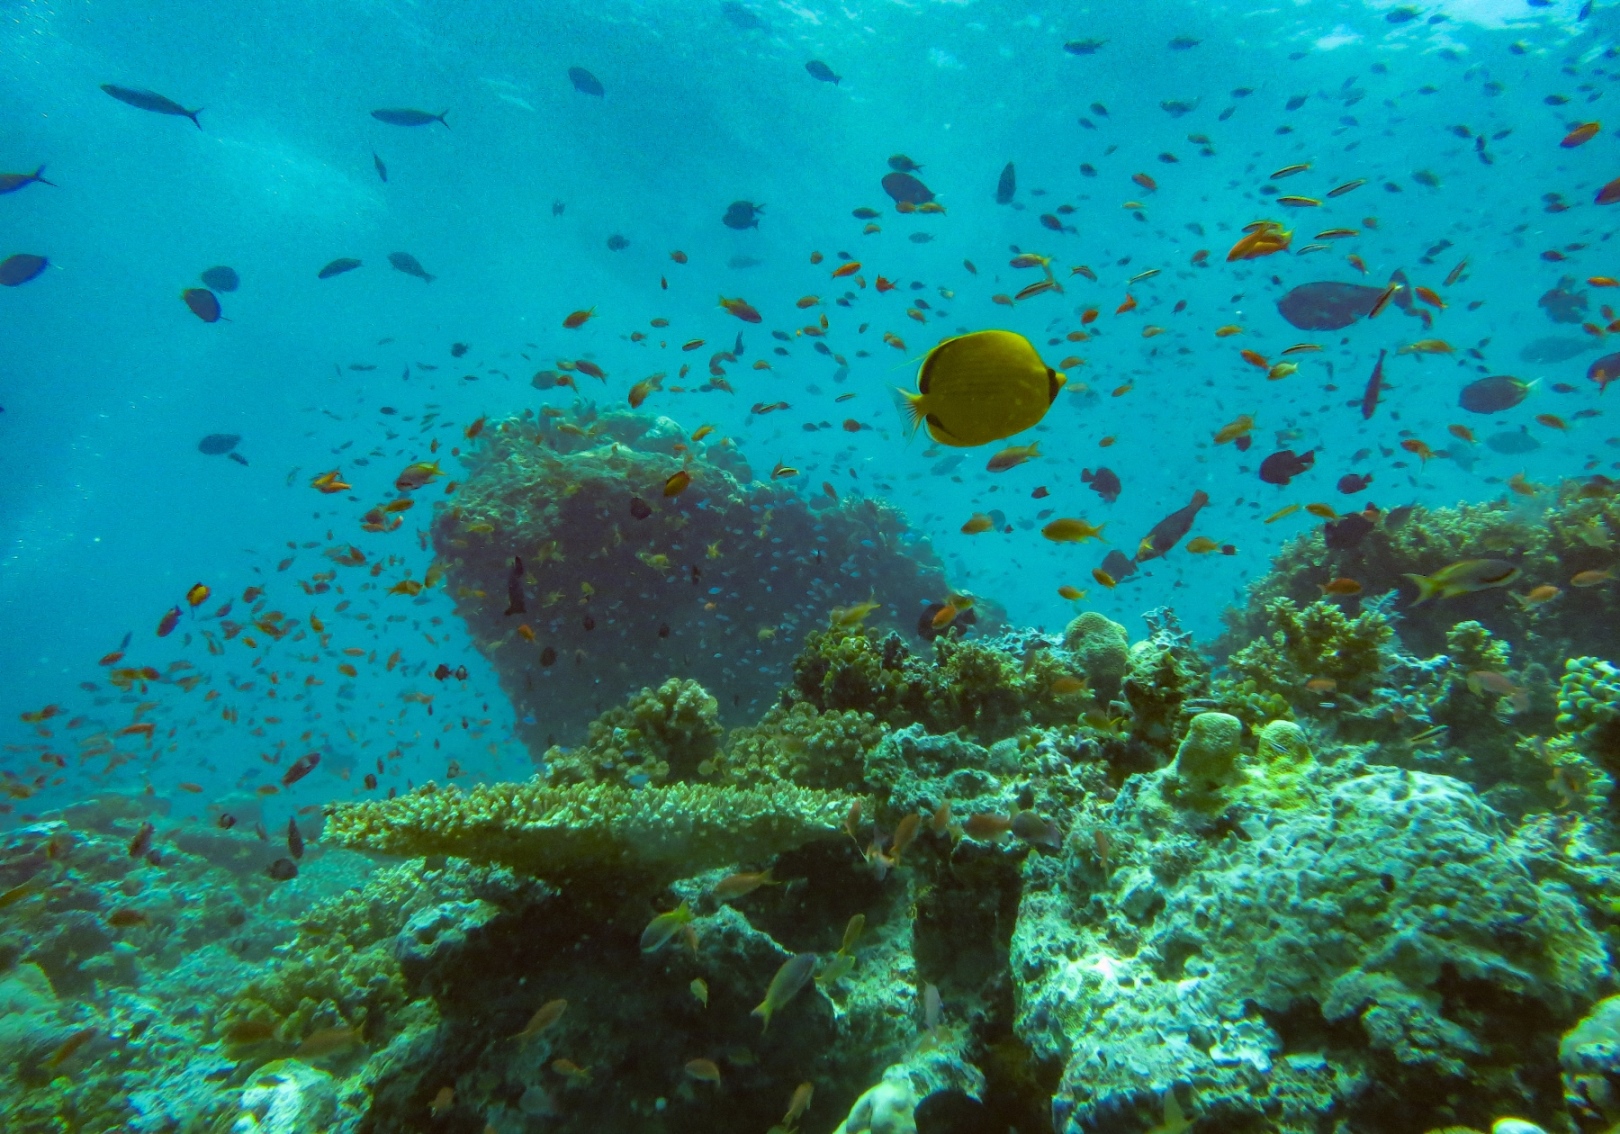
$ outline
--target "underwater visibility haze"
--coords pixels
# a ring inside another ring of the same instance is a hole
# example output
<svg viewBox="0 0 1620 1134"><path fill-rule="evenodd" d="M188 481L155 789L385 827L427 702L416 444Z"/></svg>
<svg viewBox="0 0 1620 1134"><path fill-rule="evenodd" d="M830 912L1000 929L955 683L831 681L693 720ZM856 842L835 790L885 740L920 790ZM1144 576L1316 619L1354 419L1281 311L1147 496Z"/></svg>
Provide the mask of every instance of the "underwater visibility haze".
<svg viewBox="0 0 1620 1134"><path fill-rule="evenodd" d="M0 1130L22 1134L1611 1134L1620 1128L1620 430L1607 386L1620 378L1620 123L1602 100L1620 76L1620 6L1596 0L1081 5L970 0L162 4L0 0Z"/></svg>

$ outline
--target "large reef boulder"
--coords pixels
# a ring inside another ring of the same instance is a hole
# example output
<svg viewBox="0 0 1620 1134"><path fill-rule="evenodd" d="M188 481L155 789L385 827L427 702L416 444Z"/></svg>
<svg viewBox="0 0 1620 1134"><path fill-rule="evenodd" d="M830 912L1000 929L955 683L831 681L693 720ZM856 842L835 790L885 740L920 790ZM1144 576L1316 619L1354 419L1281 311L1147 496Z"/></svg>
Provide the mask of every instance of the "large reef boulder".
<svg viewBox="0 0 1620 1134"><path fill-rule="evenodd" d="M1557 1113L1557 1053L1551 1042L1615 977L1601 940L1567 886L1538 878L1501 817L1459 780L1344 760L1329 767L1308 766L1289 807L1231 809L1219 819L1170 803L1170 771L1134 778L1097 820L1114 857L1101 871L1092 849L1072 840L1066 865L1032 877L1024 895L1011 961L1019 999L1017 1028L1038 1055L1065 1064L1053 1106L1057 1134L1145 1132L1162 1124L1168 1091L1183 1090L1188 1114L1218 1129L1322 1130L1327 1116L1360 1130L1417 1129L1469 1121L1483 1128L1509 1104L1518 1109L1545 1079L1548 1113ZM1412 1100L1449 1095L1456 1109L1425 1114Z"/></svg>
<svg viewBox="0 0 1620 1134"><path fill-rule="evenodd" d="M901 514L883 501L858 496L806 498L788 480L756 480L731 440L715 435L699 444L671 419L631 413L597 414L585 407L569 418L524 415L493 424L482 431L452 503L438 508L433 525L434 549L459 613L514 703L520 731L537 755L552 743L571 743L593 717L642 686L657 686L673 672L726 694L717 709L731 724L752 723L773 702L806 629L823 625L829 609L875 600L868 622L915 630L915 604L947 593L942 567L925 539L909 531Z"/></svg>

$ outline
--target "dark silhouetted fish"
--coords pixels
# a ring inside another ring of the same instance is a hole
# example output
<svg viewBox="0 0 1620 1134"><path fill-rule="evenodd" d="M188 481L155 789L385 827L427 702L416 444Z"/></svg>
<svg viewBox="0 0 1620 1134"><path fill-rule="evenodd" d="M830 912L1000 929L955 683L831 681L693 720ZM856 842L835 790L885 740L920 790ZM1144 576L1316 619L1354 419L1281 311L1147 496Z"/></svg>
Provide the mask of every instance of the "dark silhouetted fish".
<svg viewBox="0 0 1620 1134"><path fill-rule="evenodd" d="M1360 544L1365 537L1373 531L1375 524L1362 513L1351 513L1336 521L1330 521L1325 524L1323 534L1326 547L1338 550L1351 550Z"/></svg>
<svg viewBox="0 0 1620 1134"><path fill-rule="evenodd" d="M621 251L630 246L629 239L619 234L613 234L607 239L606 244L610 251Z"/></svg>
<svg viewBox="0 0 1620 1134"><path fill-rule="evenodd" d="M764 205L743 200L731 202L721 222L734 230L741 230L749 228L758 228Z"/></svg>
<svg viewBox="0 0 1620 1134"><path fill-rule="evenodd" d="M1081 476L1082 482L1090 486L1106 502L1111 504L1117 500L1122 491L1122 483L1117 475L1106 467L1100 467L1094 472L1083 468Z"/></svg>
<svg viewBox="0 0 1620 1134"><path fill-rule="evenodd" d="M1283 449L1265 458L1259 468L1260 479L1267 483L1285 487L1293 478L1302 474L1314 465L1314 450L1309 450L1302 454L1296 454L1290 449Z"/></svg>
<svg viewBox="0 0 1620 1134"><path fill-rule="evenodd" d="M437 122L449 129L446 119L448 110L437 115L411 108L385 108L372 111L371 117L387 124L405 127L418 127Z"/></svg>
<svg viewBox="0 0 1620 1134"><path fill-rule="evenodd" d="M1575 282L1572 277L1563 277L1555 288L1549 290L1538 299L1538 305L1544 309L1549 319L1556 323L1580 323L1584 321L1587 307L1587 300L1584 294L1572 290Z"/></svg>
<svg viewBox="0 0 1620 1134"><path fill-rule="evenodd" d="M1530 385L1512 376L1498 375L1477 380L1465 386L1459 394L1459 406L1467 411L1479 414L1492 414L1506 411L1519 405L1529 393Z"/></svg>
<svg viewBox="0 0 1620 1134"><path fill-rule="evenodd" d="M1209 501L1208 494L1200 490L1195 492L1189 504L1166 517L1154 526L1137 551L1136 558L1139 562L1162 556L1186 535L1194 522L1197 514Z"/></svg>
<svg viewBox="0 0 1620 1134"><path fill-rule="evenodd" d="M200 440L197 447L200 452L206 455L224 455L232 451L242 439L238 434L209 434Z"/></svg>
<svg viewBox="0 0 1620 1134"><path fill-rule="evenodd" d="M388 175L386 166L380 157L374 152L373 156L374 162L374 166L381 180L386 183L388 180Z"/></svg>
<svg viewBox="0 0 1620 1134"><path fill-rule="evenodd" d="M588 70L577 66L568 68L568 76L574 88L581 93L597 97L605 97L605 89L599 80Z"/></svg>
<svg viewBox="0 0 1620 1134"><path fill-rule="evenodd" d="M427 272L413 255L403 252L395 252L389 254L388 260L395 269L405 274L419 278L426 282L431 283L435 277Z"/></svg>
<svg viewBox="0 0 1620 1134"><path fill-rule="evenodd" d="M1519 356L1521 361L1533 363L1552 363L1563 362L1594 349L1598 345L1594 340L1549 336L1534 340L1521 349Z"/></svg>
<svg viewBox="0 0 1620 1134"><path fill-rule="evenodd" d="M0 173L0 195L8 194L19 190L30 184L37 183L55 187L55 184L41 177L45 166L41 165L32 173Z"/></svg>
<svg viewBox="0 0 1620 1134"><path fill-rule="evenodd" d="M806 70L816 81L838 84L841 80L841 76L835 74L827 64L819 60L811 60L804 65Z"/></svg>
<svg viewBox="0 0 1620 1134"><path fill-rule="evenodd" d="M1363 491L1369 486L1373 479L1371 474L1346 473L1338 480L1336 488L1339 492L1345 494L1354 494Z"/></svg>
<svg viewBox="0 0 1620 1134"><path fill-rule="evenodd" d="M1526 426L1522 426L1516 431L1511 431L1495 434L1486 439L1486 445L1494 451L1506 455L1520 455L1541 448L1540 442L1530 435Z"/></svg>
<svg viewBox="0 0 1620 1134"><path fill-rule="evenodd" d="M222 313L218 298L206 288L190 288L183 291L181 297L189 309L200 319L206 323L214 323L220 320Z"/></svg>
<svg viewBox="0 0 1620 1134"><path fill-rule="evenodd" d="M1016 192L1016 174L1014 162L1008 162L1001 172L996 190L995 199L998 204L1007 204L1011 202Z"/></svg>
<svg viewBox="0 0 1620 1134"><path fill-rule="evenodd" d="M1096 39L1085 39L1064 42L1063 49L1068 53L1079 56L1094 55L1107 41Z"/></svg>
<svg viewBox="0 0 1620 1134"><path fill-rule="evenodd" d="M1387 351L1382 349L1378 359L1366 385L1361 403L1361 416L1365 419L1371 419L1376 409L1380 394L1383 389L1383 366Z"/></svg>
<svg viewBox="0 0 1620 1134"><path fill-rule="evenodd" d="M104 84L100 87L105 93L118 100L134 107L155 113L188 118L200 129L200 123L197 118L204 108L189 110L162 95L150 91L127 88L111 84Z"/></svg>
<svg viewBox="0 0 1620 1134"><path fill-rule="evenodd" d="M768 24L752 10L736 0L727 0L721 6L721 12L725 19L740 30L767 30Z"/></svg>
<svg viewBox="0 0 1620 1134"><path fill-rule="evenodd" d="M1298 286L1283 295L1277 302L1278 312L1293 326L1302 330L1338 330L1367 316L1385 289L1352 283L1318 282Z"/></svg>
<svg viewBox="0 0 1620 1134"><path fill-rule="evenodd" d="M521 558L515 556L507 579L509 603L505 611L505 616L526 613L526 604L523 586L525 573Z"/></svg>
<svg viewBox="0 0 1620 1134"><path fill-rule="evenodd" d="M200 280L212 290L228 293L234 292L240 286L240 277L235 270L227 266L214 266L201 273Z"/></svg>
<svg viewBox="0 0 1620 1134"><path fill-rule="evenodd" d="M889 169L902 173L912 173L920 171L923 167L916 163L905 154L894 154L888 160Z"/></svg>
<svg viewBox="0 0 1620 1134"><path fill-rule="evenodd" d="M897 203L906 203L918 205L934 201L934 195L922 181L908 173L900 172L891 172L882 178L882 189Z"/></svg>
<svg viewBox="0 0 1620 1134"><path fill-rule="evenodd" d="M1114 549L1107 554L1100 565L1101 569L1111 578L1118 582L1122 581L1136 573L1138 569L1135 561L1120 550Z"/></svg>
<svg viewBox="0 0 1620 1134"><path fill-rule="evenodd" d="M48 261L45 257L26 253L17 253L0 262L0 286L15 287L31 281L40 275L48 265Z"/></svg>
<svg viewBox="0 0 1620 1134"><path fill-rule="evenodd" d="M318 273L318 279L328 279L356 269L362 265L362 260L351 258L339 258L328 263Z"/></svg>

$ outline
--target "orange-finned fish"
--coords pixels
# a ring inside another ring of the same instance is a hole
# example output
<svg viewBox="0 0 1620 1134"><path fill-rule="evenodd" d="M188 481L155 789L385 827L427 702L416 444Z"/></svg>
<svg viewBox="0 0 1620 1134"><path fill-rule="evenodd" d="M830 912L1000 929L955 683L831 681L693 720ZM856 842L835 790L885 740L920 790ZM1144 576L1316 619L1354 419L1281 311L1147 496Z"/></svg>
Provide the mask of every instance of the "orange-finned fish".
<svg viewBox="0 0 1620 1134"><path fill-rule="evenodd" d="M852 275L860 270L861 266L861 262L852 260L842 264L831 272L832 278L840 278Z"/></svg>
<svg viewBox="0 0 1620 1134"><path fill-rule="evenodd" d="M683 469L676 472L666 479L662 491L664 496L669 497L677 496L689 486L692 480L690 473Z"/></svg>
<svg viewBox="0 0 1620 1134"><path fill-rule="evenodd" d="M1332 198L1336 198L1346 194L1366 184L1366 179L1356 179L1351 181L1344 183L1328 191L1325 197Z"/></svg>
<svg viewBox="0 0 1620 1134"><path fill-rule="evenodd" d="M1469 260L1465 258L1457 264L1445 278L1443 286L1449 287L1452 286L1460 280L1468 265Z"/></svg>
<svg viewBox="0 0 1620 1134"><path fill-rule="evenodd" d="M1390 283L1373 304L1368 314L1368 319L1375 318L1382 313L1402 287L1400 283Z"/></svg>
<svg viewBox="0 0 1620 1134"><path fill-rule="evenodd" d="M166 637L174 631L178 624L182 614L181 608L177 605L168 610L161 619L156 632L158 637Z"/></svg>
<svg viewBox="0 0 1620 1134"><path fill-rule="evenodd" d="M1597 121L1592 121L1579 124L1570 130L1562 139L1559 145L1563 148L1570 149L1580 146L1596 135L1601 130L1601 123Z"/></svg>
<svg viewBox="0 0 1620 1134"><path fill-rule="evenodd" d="M595 306L591 308L576 310L567 315L563 321L563 327L570 329L577 329L595 315Z"/></svg>
<svg viewBox="0 0 1620 1134"><path fill-rule="evenodd" d="M186 599L189 606L194 609L207 601L211 594L211 590L205 584L198 582L186 591Z"/></svg>
<svg viewBox="0 0 1620 1134"><path fill-rule="evenodd" d="M756 309L742 298L728 299L722 295L719 299L719 305L738 318L746 322L756 324L762 322L762 317Z"/></svg>

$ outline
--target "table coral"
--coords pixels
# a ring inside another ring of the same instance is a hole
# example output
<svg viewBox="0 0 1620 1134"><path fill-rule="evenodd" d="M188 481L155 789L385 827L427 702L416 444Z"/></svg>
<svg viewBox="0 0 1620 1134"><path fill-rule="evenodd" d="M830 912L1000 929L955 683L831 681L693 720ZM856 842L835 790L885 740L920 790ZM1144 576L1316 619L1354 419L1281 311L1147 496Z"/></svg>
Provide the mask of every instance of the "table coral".
<svg viewBox="0 0 1620 1134"><path fill-rule="evenodd" d="M466 791L429 784L394 799L338 804L329 809L324 838L331 844L395 855L455 855L480 863L499 863L543 877L614 873L673 878L736 862L762 860L835 833L853 797L785 784L756 788L680 783L634 790L611 784L550 784L538 777L525 782L478 785Z"/></svg>

